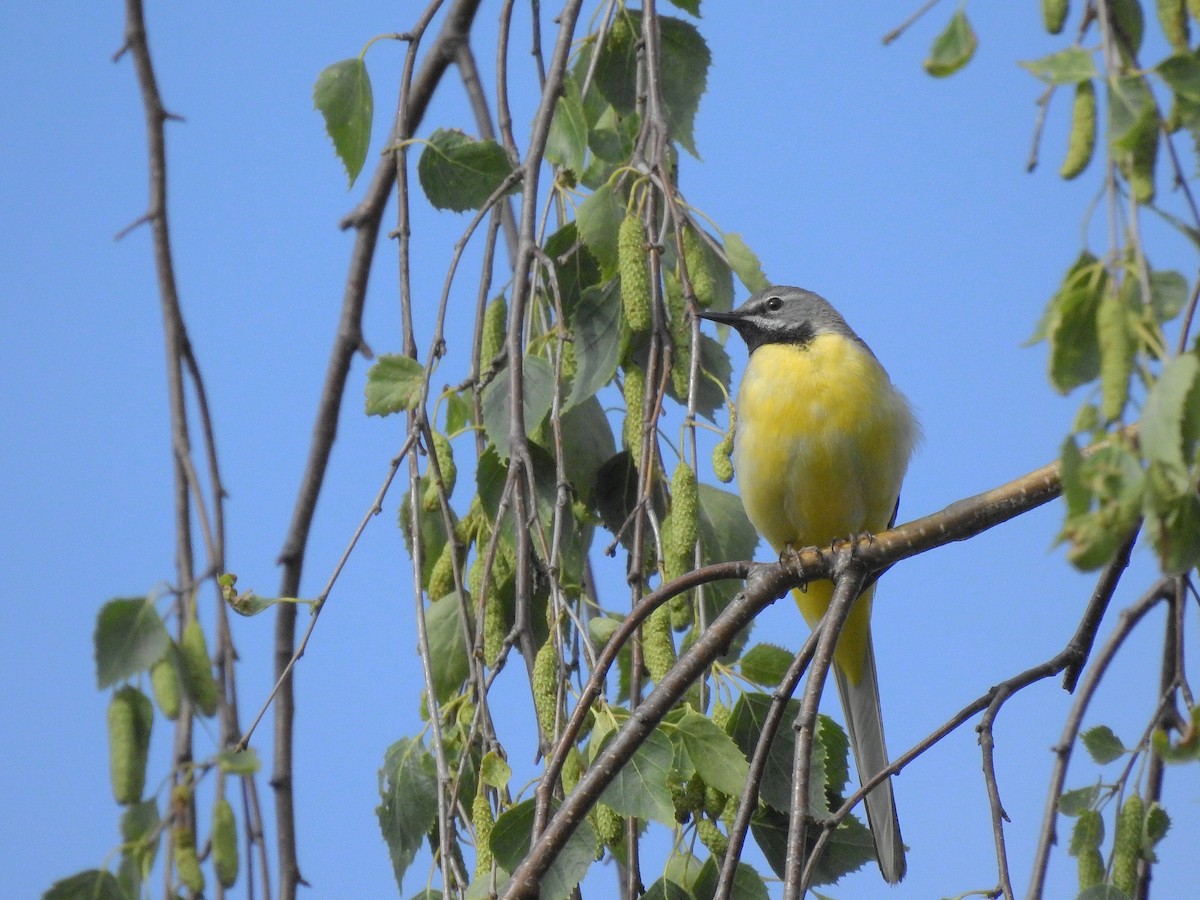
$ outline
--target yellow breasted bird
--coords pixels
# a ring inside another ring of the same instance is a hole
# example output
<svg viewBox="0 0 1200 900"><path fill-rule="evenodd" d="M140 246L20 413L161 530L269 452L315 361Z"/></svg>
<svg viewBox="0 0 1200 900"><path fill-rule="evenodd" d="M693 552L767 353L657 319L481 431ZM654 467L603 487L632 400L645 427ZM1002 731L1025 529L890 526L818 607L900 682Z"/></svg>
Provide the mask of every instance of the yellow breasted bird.
<svg viewBox="0 0 1200 900"><path fill-rule="evenodd" d="M734 465L742 501L751 523L776 552L810 546L829 546L836 540L884 530L893 523L901 486L920 429L909 406L871 350L824 298L797 287L775 286L754 294L742 306L728 313L702 311L701 317L733 327L746 342L751 355L737 395ZM888 766L869 619L874 588L872 583L855 602L835 650L834 670L860 780L864 782ZM890 778L866 795L866 810L884 880L895 884L905 875L906 863ZM821 580L793 593L809 626L816 625L832 600L832 583Z"/></svg>

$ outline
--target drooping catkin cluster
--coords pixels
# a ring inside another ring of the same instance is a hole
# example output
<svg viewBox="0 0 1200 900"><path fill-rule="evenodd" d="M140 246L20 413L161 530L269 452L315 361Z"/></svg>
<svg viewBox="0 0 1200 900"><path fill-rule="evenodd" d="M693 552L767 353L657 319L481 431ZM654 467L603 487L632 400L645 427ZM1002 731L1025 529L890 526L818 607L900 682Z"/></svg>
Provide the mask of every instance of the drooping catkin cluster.
<svg viewBox="0 0 1200 900"><path fill-rule="evenodd" d="M535 657L532 674L532 689L536 715L544 736L548 742L554 739L556 727L558 688L558 656L552 634L538 651Z"/></svg>
<svg viewBox="0 0 1200 900"><path fill-rule="evenodd" d="M224 888L229 888L236 882L239 869L239 862L236 823L232 806L226 798L220 796L214 805L211 835L211 850L214 867L219 882Z"/></svg>
<svg viewBox="0 0 1200 900"><path fill-rule="evenodd" d="M431 430L431 449L437 464L447 498L451 495L456 484L457 470L450 441L444 434ZM437 482L433 475L433 470L430 466L428 478L422 501L422 507L427 512L434 512L440 508L440 498Z"/></svg>
<svg viewBox="0 0 1200 900"><path fill-rule="evenodd" d="M693 569L695 548L699 535L699 498L696 474L689 464L681 460L677 465L671 477L672 508L662 525L663 559L663 582L667 584ZM677 630L686 629L693 621L694 593L689 590L673 597L669 603L671 626Z"/></svg>
<svg viewBox="0 0 1200 900"><path fill-rule="evenodd" d="M652 325L651 288L646 256L646 232L640 217L633 213L627 213L619 228L617 245L622 307L626 321L633 332L642 333L649 331Z"/></svg>
<svg viewBox="0 0 1200 900"><path fill-rule="evenodd" d="M1069 180L1075 178L1085 170L1093 156L1096 140L1097 115L1095 87L1091 79L1079 83L1076 88L1072 109L1072 120L1069 136L1067 153L1060 173L1062 177Z"/></svg>
<svg viewBox="0 0 1200 900"><path fill-rule="evenodd" d="M107 718L111 783L114 797L119 804L127 805L139 802L143 793L153 719L153 708L148 698L133 685L126 685L114 693L107 710Z"/></svg>
<svg viewBox="0 0 1200 900"><path fill-rule="evenodd" d="M214 716L218 705L218 689L213 675L204 632L197 619L193 617L189 620L184 629L179 646L182 672L188 695L193 699L201 712L206 716Z"/></svg>
<svg viewBox="0 0 1200 900"><path fill-rule="evenodd" d="M485 371L492 366L496 358L504 348L506 339L508 310L506 298L502 294L489 302L485 310L480 343L480 369Z"/></svg>

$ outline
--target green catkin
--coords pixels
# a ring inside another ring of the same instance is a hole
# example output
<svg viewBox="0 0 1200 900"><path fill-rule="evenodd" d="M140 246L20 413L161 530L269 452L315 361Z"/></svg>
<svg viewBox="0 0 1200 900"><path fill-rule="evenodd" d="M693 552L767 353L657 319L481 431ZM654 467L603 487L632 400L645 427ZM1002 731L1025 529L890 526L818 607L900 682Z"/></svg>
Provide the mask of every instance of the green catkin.
<svg viewBox="0 0 1200 900"><path fill-rule="evenodd" d="M1141 843L1145 813L1145 804L1140 795L1134 792L1127 797L1117 817L1114 837L1112 875L1112 885L1129 897L1134 896L1137 884L1137 866L1141 853Z"/></svg>
<svg viewBox="0 0 1200 900"><path fill-rule="evenodd" d="M671 478L672 515L673 520L672 539L676 545L675 549L682 555L691 555L699 535L699 503L697 478L695 472L687 462L681 460L676 466Z"/></svg>
<svg viewBox="0 0 1200 900"><path fill-rule="evenodd" d="M728 838L712 820L699 816L696 820L696 831L701 843L707 848L714 858L719 859L723 858L728 848Z"/></svg>
<svg viewBox="0 0 1200 900"><path fill-rule="evenodd" d="M1042 0L1042 14L1045 27L1049 34L1056 35L1062 31L1067 17L1069 4L1067 0Z"/></svg>
<svg viewBox="0 0 1200 900"><path fill-rule="evenodd" d="M732 457L734 447L735 419L731 414L730 428L714 449L712 456L712 466L715 477L723 483L728 483L732 480L734 473Z"/></svg>
<svg viewBox="0 0 1200 900"><path fill-rule="evenodd" d="M716 293L713 273L702 240L693 228L688 227L683 230L682 237L684 260L697 302L702 308L709 308L714 302Z"/></svg>
<svg viewBox="0 0 1200 900"><path fill-rule="evenodd" d="M626 406L623 434L625 446L633 455L636 464L640 459L644 431L643 412L646 384L644 370L635 364L631 364L625 368L624 387L624 395Z"/></svg>
<svg viewBox="0 0 1200 900"><path fill-rule="evenodd" d="M705 790L703 805L704 812L713 819L720 817L728 802L730 796L707 784Z"/></svg>
<svg viewBox="0 0 1200 900"><path fill-rule="evenodd" d="M692 331L689 325L686 313L686 303L684 299L680 280L668 272L664 278L666 304L669 316L669 328L673 346L673 354L671 374L673 392L681 401L687 398L689 389L692 352Z"/></svg>
<svg viewBox="0 0 1200 900"><path fill-rule="evenodd" d="M427 591L431 600L437 600L455 590L453 567L454 563L454 544L453 540L447 540L444 545L431 571L427 587Z"/></svg>
<svg viewBox="0 0 1200 900"><path fill-rule="evenodd" d="M1188 10L1192 17L1198 21L1200 21L1200 0L1186 0L1186 5Z"/></svg>
<svg viewBox="0 0 1200 900"><path fill-rule="evenodd" d="M592 811L593 824L600 843L611 847L619 844L622 836L623 819L610 806L602 802L598 802Z"/></svg>
<svg viewBox="0 0 1200 900"><path fill-rule="evenodd" d="M166 655L151 667L150 672L151 685L155 699L160 709L169 720L177 719L181 706L181 694L178 673L170 651Z"/></svg>
<svg viewBox="0 0 1200 900"><path fill-rule="evenodd" d="M719 700L713 703L710 714L713 723L725 731L731 715L731 709Z"/></svg>
<svg viewBox="0 0 1200 900"><path fill-rule="evenodd" d="M1098 810L1085 810L1077 819L1072 834L1069 852L1077 858L1077 874L1080 892L1103 883L1105 876L1105 864L1099 848L1103 838L1103 821Z"/></svg>
<svg viewBox="0 0 1200 900"><path fill-rule="evenodd" d="M492 366L496 358L504 349L507 333L507 323L508 311L506 299L503 295L499 295L488 304L485 311L481 335L480 354L480 369L485 372Z"/></svg>
<svg viewBox="0 0 1200 900"><path fill-rule="evenodd" d="M219 798L214 807L211 837L213 865L219 882L224 888L229 888L236 882L239 869L239 862L235 816L231 805L227 799Z"/></svg>
<svg viewBox="0 0 1200 900"><path fill-rule="evenodd" d="M672 511L663 522L662 533L664 563L663 582L667 583L692 570L694 566L694 551L699 531L699 511L698 488L695 472L686 462L680 461L671 477ZM682 630L690 626L693 618L693 591L687 591L672 598L669 605L672 628Z"/></svg>
<svg viewBox="0 0 1200 900"><path fill-rule="evenodd" d="M532 674L532 692L537 718L543 734L547 742L552 742L555 736L558 692L558 658L552 635L542 646L536 654Z"/></svg>
<svg viewBox="0 0 1200 900"><path fill-rule="evenodd" d="M565 759L560 774L564 790L567 794L575 788L583 772L582 757L576 748L572 748Z"/></svg>
<svg viewBox="0 0 1200 900"><path fill-rule="evenodd" d="M619 227L617 244L622 306L626 321L634 333L648 332L652 324L650 280L646 262L646 234L641 219L635 214L627 214Z"/></svg>
<svg viewBox="0 0 1200 900"><path fill-rule="evenodd" d="M1157 0L1157 12L1164 34L1174 50L1180 53L1185 53L1189 51L1190 39L1187 10L1184 0Z"/></svg>
<svg viewBox="0 0 1200 900"><path fill-rule="evenodd" d="M207 651L206 638L202 628L197 620L193 618L185 626L179 646L184 681L189 695L204 716L211 716L215 714L218 704L218 690L212 671L211 661Z"/></svg>
<svg viewBox="0 0 1200 900"><path fill-rule="evenodd" d="M1095 86L1091 79L1077 83L1072 109L1072 121L1069 135L1067 152L1060 173L1063 178L1069 180L1075 178L1086 169L1093 156L1096 142L1097 114L1097 106Z"/></svg>
<svg viewBox="0 0 1200 900"><path fill-rule="evenodd" d="M475 831L476 855L475 880L487 877L490 873L493 861L493 854L490 847L490 837L494 824L494 817L490 802L484 792L480 791L476 796L473 802L471 811L472 821Z"/></svg>
<svg viewBox="0 0 1200 900"><path fill-rule="evenodd" d="M1152 203L1155 195L1155 171L1159 139L1159 131L1160 123L1156 120L1152 127L1143 128L1140 138L1130 153L1125 169L1132 196L1140 204Z"/></svg>
<svg viewBox="0 0 1200 900"><path fill-rule="evenodd" d="M126 805L140 802L144 786L153 717L153 708L148 698L137 688L126 684L112 696L107 712L110 771L110 777L114 797L119 804Z"/></svg>
<svg viewBox="0 0 1200 900"><path fill-rule="evenodd" d="M198 893L203 891L205 884L204 876L199 864L196 846L195 835L192 829L185 826L177 826L172 833L174 848L174 863L179 880L183 885L192 891Z"/></svg>
<svg viewBox="0 0 1200 900"><path fill-rule="evenodd" d="M457 472L449 439L441 433L432 431L432 446L447 498L452 494L456 482ZM437 483L431 466L427 475L427 482L422 503L423 509L427 512L433 512L440 509L440 498Z"/></svg>
<svg viewBox="0 0 1200 900"><path fill-rule="evenodd" d="M695 611L692 591L686 591L671 598L668 604L672 629L677 632L684 632L693 625L695 620Z"/></svg>
<svg viewBox="0 0 1200 900"><path fill-rule="evenodd" d="M652 679L655 683L661 683L666 674L675 663L676 655L671 633L671 619L669 607L660 604L642 624L643 659Z"/></svg>
<svg viewBox="0 0 1200 900"><path fill-rule="evenodd" d="M1106 421L1111 422L1118 420L1123 412L1127 401L1129 380L1133 370L1135 348L1126 313L1126 304L1118 292L1113 289L1105 292L1100 301L1097 311L1097 332L1101 358L1100 368L1102 397L1101 410Z"/></svg>

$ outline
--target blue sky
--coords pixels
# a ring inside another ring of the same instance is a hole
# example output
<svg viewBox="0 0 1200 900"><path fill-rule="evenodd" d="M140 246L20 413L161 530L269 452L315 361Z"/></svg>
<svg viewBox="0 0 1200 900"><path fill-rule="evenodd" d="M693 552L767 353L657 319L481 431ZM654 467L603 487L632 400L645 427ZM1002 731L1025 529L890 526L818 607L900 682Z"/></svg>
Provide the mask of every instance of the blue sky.
<svg viewBox="0 0 1200 900"><path fill-rule="evenodd" d="M1054 458L1079 398L1060 399L1045 380L1045 348L1022 346L1066 268L1084 245L1084 212L1099 188L1099 168L1066 185L1056 175L1065 142L1066 98L1051 106L1042 168L1025 172L1040 85L1015 63L1063 46L1043 33L1036 3L969 5L981 41L977 58L954 79L934 81L919 66L951 7L940 7L886 49L879 39L909 13L911 4L707 4L700 27L714 54L695 134L703 162L685 158L680 180L690 202L755 248L770 279L807 286L830 299L871 346L916 407L926 434L902 495L901 519L916 517L1017 476ZM96 691L90 637L102 601L156 590L173 575L170 459L161 331L147 229L114 243L113 235L145 210L146 182L142 114L131 65L109 61L121 41L122 9L114 4L8 4L0 12L0 63L8 113L0 148L0 273L5 325L0 329L1 526L7 544L0 567L9 600L0 607L1 794L11 896L36 896L60 876L102 864L118 840L104 746L106 696ZM315 74L379 33L407 29L419 4L185 5L149 2L150 41L167 107L187 120L169 127L170 210L183 307L211 395L229 499L229 562L243 586L274 592L277 556L295 497L353 238L335 225L355 202L310 101ZM301 867L315 897L396 895L375 819L376 773L389 743L419 730L411 574L395 522L396 494L354 552L298 669L297 786ZM899 565L885 577L876 602L876 642L890 749L897 755L995 682L1053 655L1068 639L1094 580L1073 572L1052 544L1062 512L1057 503L972 540ZM895 791L910 855L908 880L887 890L872 866L829 892L838 897L936 897L993 886L996 878L978 748L968 727L902 772ZM303 593L317 594L375 493L401 440L401 424L362 415L363 360L355 361L338 441L310 542ZM1023 693L1004 708L996 738L1013 873L1020 891L1040 821L1052 754L1070 699L1053 680ZM1154 615L1118 660L1087 723L1106 722L1133 743L1153 706L1161 616ZM1155 889L1180 896L1200 820L1200 778L1194 770L1170 770L1167 803L1177 825L1161 846ZM384 241L372 276L365 334L377 353L399 349L395 249ZM244 718L269 692L271 624L267 616L235 622ZM464 218L424 210L417 225L416 290L437 292ZM401 45L378 43L368 57L381 118L393 107ZM1148 220L1145 231L1155 266L1195 272L1183 242ZM426 116L424 134L442 125L475 130L451 78ZM805 628L790 603L768 610L762 632L798 648ZM1131 602L1152 575L1151 557L1141 549L1117 602ZM1052 868L1052 896L1069 896L1075 863L1060 851ZM484 9L476 51L490 72L495 9ZM1078 787L1098 777L1094 766L1078 758L1067 783ZM162 773L170 739L160 728L154 750ZM518 136L533 100L517 92ZM414 869L406 895L423 881Z"/></svg>

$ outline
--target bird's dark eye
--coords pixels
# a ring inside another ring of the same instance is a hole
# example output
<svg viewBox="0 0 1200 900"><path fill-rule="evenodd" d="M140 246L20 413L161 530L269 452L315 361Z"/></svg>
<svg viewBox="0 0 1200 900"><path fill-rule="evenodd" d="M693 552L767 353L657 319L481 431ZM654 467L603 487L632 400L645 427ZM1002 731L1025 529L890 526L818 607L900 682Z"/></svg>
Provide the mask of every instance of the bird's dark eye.
<svg viewBox="0 0 1200 900"><path fill-rule="evenodd" d="M781 298L774 295L767 300L765 306L768 311L775 312L780 310L783 306L783 302Z"/></svg>

